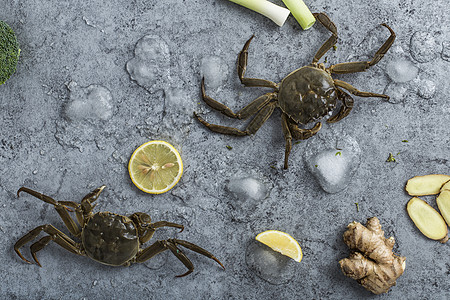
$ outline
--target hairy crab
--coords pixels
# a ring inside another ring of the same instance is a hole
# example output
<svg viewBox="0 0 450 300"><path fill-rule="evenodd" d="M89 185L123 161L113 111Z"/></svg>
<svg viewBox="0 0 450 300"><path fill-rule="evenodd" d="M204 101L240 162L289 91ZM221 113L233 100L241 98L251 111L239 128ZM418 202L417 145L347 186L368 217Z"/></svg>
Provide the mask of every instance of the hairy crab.
<svg viewBox="0 0 450 300"><path fill-rule="evenodd" d="M36 263L41 266L35 254L45 247L51 240L63 248L75 254L86 256L100 263L113 266L127 266L133 263L141 263L168 249L188 268L187 272L176 277L186 276L195 269L189 258L176 246L182 246L214 260L223 268L222 264L216 257L206 250L194 244L187 241L176 239L160 240L145 248L141 249L141 245L150 240L158 227L174 227L183 230L184 226L179 224L162 221L151 223L151 219L148 214L140 212L135 213L129 216L125 216L109 212L101 212L93 213L94 203L106 186L101 186L88 194L78 203L70 201L57 201L45 195L24 187L20 188L17 193L25 192L45 202L53 205L65 224L70 233L79 238L82 242L76 242L52 225L48 224L39 226L32 230L17 241L14 246L14 250L24 261L31 263L18 250L24 245L37 237L42 232L48 234L31 245L31 254ZM74 209L79 226L69 214L70 208Z"/></svg>
<svg viewBox="0 0 450 300"><path fill-rule="evenodd" d="M257 98L235 114L230 108L206 95L204 82L202 78L201 91L204 102L212 108L231 118L246 119L253 115L255 115L246 128L242 130L232 127L210 124L194 112L195 117L205 126L214 132L230 135L243 136L254 134L272 114L275 108L280 108L282 112L282 128L286 144L285 153L284 168L288 169L288 159L292 146L292 140L302 140L310 138L321 129L321 122L317 122L312 128L308 129L299 128L299 124L305 125L319 120L328 115L332 114L337 105L338 100L342 103L338 112L327 120L328 123L335 123L348 115L353 107L354 100L345 90L354 95L362 97L379 97L389 99L386 95L360 91L348 83L332 78L331 74L337 74L361 72L366 70L380 61L392 45L395 39L395 33L387 24L381 24L390 31L390 36L375 54L371 61L348 62L336 64L326 68L323 63L318 63L325 53L334 46L338 38L336 26L325 13L314 13L315 18L332 33L331 37L322 45L316 53L310 65L302 67L290 73L278 84L268 80L244 77L247 67L248 49L253 36L247 41L238 56L238 63L237 70L239 79L244 86L273 88L273 91Z"/></svg>

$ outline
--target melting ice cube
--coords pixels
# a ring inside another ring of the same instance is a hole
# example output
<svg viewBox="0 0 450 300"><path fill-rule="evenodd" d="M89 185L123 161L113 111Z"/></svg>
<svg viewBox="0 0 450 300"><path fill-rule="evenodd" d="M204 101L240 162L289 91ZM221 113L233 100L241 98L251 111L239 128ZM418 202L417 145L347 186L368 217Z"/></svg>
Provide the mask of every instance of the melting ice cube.
<svg viewBox="0 0 450 300"><path fill-rule="evenodd" d="M357 142L351 137L347 135L335 137L330 134L321 134L308 141L307 147L305 153L305 162L309 170L315 177L322 188L329 193L335 193L344 189L350 182L360 163L360 157L361 151Z"/></svg>
<svg viewBox="0 0 450 300"><path fill-rule="evenodd" d="M246 177L244 178L234 178L229 181L227 188L234 196L240 200L246 200L250 199L257 200L261 200L265 198L267 194L267 189L263 183L252 177Z"/></svg>
<svg viewBox="0 0 450 300"><path fill-rule="evenodd" d="M72 82L68 85L70 92L70 101L65 108L65 113L68 118L73 121L96 120L102 120L104 121L110 119L113 113L113 107L111 103L112 99L112 95L108 89L100 85L91 85L87 87L78 87L76 83Z"/></svg>
<svg viewBox="0 0 450 300"><path fill-rule="evenodd" d="M436 58L439 50L440 50L440 45L438 45L435 39L430 32L418 31L412 35L410 43L410 52L412 57L417 61L423 63L428 62Z"/></svg>
<svg viewBox="0 0 450 300"><path fill-rule="evenodd" d="M389 102L395 104L400 103L404 101L408 93L410 88L408 84L402 83L390 82L386 87L384 91L384 94L388 95L390 97Z"/></svg>
<svg viewBox="0 0 450 300"><path fill-rule="evenodd" d="M273 250L269 247L253 239L249 244L246 251L246 262L247 266L255 275L268 282L275 285L288 283L291 280L295 273L297 264L294 260Z"/></svg>
<svg viewBox="0 0 450 300"><path fill-rule="evenodd" d="M444 41L442 44L442 49L441 56L443 60L450 61L450 42L448 41Z"/></svg>
<svg viewBox="0 0 450 300"><path fill-rule="evenodd" d="M413 79L417 76L418 72L418 68L409 60L405 58L396 58L387 63L386 71L389 77L395 82L405 82L409 81Z"/></svg>
<svg viewBox="0 0 450 300"><path fill-rule="evenodd" d="M418 91L417 92L419 96L425 99L430 99L434 96L436 89L435 83L431 80L427 79L423 79L417 82Z"/></svg>
<svg viewBox="0 0 450 300"><path fill-rule="evenodd" d="M170 74L170 55L168 45L161 37L153 35L146 35L137 42L135 49L135 57L126 63L126 67L131 79L134 80L141 86L150 92L162 89L167 82Z"/></svg>
<svg viewBox="0 0 450 300"><path fill-rule="evenodd" d="M216 56L210 56L208 57L204 57L201 62L201 66L200 70L201 72L201 76L204 77L207 88L216 89L220 87L224 82L228 75L228 70L227 66L221 58Z"/></svg>
<svg viewBox="0 0 450 300"><path fill-rule="evenodd" d="M192 112L194 109L194 105L195 103L184 90L175 88L172 88L165 90L165 110L169 112L178 116L180 112L186 115L192 116Z"/></svg>

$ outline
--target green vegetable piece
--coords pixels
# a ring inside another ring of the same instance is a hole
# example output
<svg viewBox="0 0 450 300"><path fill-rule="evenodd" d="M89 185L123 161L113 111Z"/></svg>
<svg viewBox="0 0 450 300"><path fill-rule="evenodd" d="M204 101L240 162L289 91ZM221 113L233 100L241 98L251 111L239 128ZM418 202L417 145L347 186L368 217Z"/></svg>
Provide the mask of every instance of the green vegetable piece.
<svg viewBox="0 0 450 300"><path fill-rule="evenodd" d="M337 155L341 156L343 154L339 151L337 152L336 152L335 156L339 156Z"/></svg>
<svg viewBox="0 0 450 300"><path fill-rule="evenodd" d="M316 20L312 13L311 13L309 9L303 1L304 0L283 0L283 1L298 22L301 26L303 30L306 30L313 26Z"/></svg>
<svg viewBox="0 0 450 300"><path fill-rule="evenodd" d="M391 152L390 154L389 152L389 156L387 160L385 161L388 162L396 162L396 160Z"/></svg>
<svg viewBox="0 0 450 300"><path fill-rule="evenodd" d="M266 0L230 0L230 1L243 6L267 17L277 24L278 26L282 26L291 12L288 9L274 4Z"/></svg>
<svg viewBox="0 0 450 300"><path fill-rule="evenodd" d="M234 148L232 146L226 145L226 147L228 150L232 150Z"/></svg>
<svg viewBox="0 0 450 300"><path fill-rule="evenodd" d="M16 70L16 68L20 52L20 51L16 36L13 30L4 21L0 21L0 85L4 84Z"/></svg>

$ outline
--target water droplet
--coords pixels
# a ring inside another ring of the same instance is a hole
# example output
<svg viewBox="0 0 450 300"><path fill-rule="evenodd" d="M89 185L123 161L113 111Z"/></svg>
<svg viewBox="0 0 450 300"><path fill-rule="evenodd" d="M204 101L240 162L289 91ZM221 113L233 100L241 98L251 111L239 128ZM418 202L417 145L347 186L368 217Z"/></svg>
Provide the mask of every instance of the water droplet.
<svg viewBox="0 0 450 300"><path fill-rule="evenodd" d="M37 170L33 170L32 173L34 175L35 175L39 172Z"/></svg>

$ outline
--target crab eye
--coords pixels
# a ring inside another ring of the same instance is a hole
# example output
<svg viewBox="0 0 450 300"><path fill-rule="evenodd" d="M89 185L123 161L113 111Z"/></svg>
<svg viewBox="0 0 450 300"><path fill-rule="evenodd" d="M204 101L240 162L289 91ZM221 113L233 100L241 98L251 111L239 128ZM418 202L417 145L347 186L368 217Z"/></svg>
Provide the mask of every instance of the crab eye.
<svg viewBox="0 0 450 300"><path fill-rule="evenodd" d="M149 215L142 213L140 217L140 218L141 223L147 223L145 224L151 223L151 219Z"/></svg>

